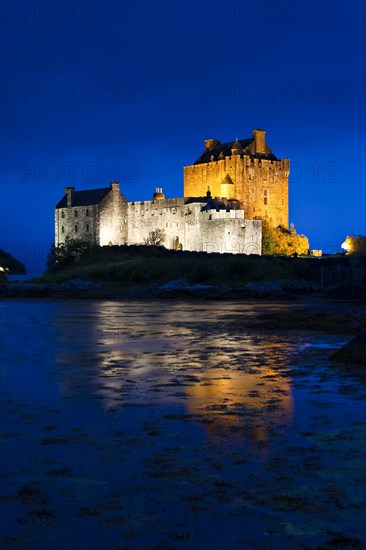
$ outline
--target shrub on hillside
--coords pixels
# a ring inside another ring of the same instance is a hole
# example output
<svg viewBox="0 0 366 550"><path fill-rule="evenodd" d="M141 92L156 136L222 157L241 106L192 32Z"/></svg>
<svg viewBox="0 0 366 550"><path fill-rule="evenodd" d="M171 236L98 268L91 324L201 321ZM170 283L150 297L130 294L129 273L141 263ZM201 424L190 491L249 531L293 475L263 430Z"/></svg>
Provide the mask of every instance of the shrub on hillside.
<svg viewBox="0 0 366 550"><path fill-rule="evenodd" d="M67 237L65 243L56 246L52 244L50 252L48 253L46 266L48 272L55 272L63 269L69 266L79 263L81 259L91 252L97 249L98 247L89 242L73 239Z"/></svg>
<svg viewBox="0 0 366 550"><path fill-rule="evenodd" d="M362 235L357 236L353 235L351 236L347 236L345 241L342 244L342 248L346 250L348 254L366 254L366 236L360 236Z"/></svg>
<svg viewBox="0 0 366 550"><path fill-rule="evenodd" d="M12 256L11 254L0 249L0 265L3 269L3 271L12 274L26 274L26 269L24 264Z"/></svg>
<svg viewBox="0 0 366 550"><path fill-rule="evenodd" d="M309 242L306 236L298 234L297 233L292 223L289 230L280 225L276 228L272 228L267 219L262 219L262 254L267 255L277 254L289 256L293 255L308 254L309 246Z"/></svg>

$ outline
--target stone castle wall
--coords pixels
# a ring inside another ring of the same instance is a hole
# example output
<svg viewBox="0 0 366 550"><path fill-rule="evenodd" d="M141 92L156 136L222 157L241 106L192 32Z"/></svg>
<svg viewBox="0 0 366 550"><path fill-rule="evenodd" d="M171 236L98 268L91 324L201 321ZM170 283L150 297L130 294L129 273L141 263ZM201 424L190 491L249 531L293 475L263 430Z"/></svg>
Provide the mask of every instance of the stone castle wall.
<svg viewBox="0 0 366 550"><path fill-rule="evenodd" d="M127 243L128 220L127 215L127 201L124 196L120 193L118 183L111 183L111 190L101 202L99 206L99 245L104 246L110 244L122 245Z"/></svg>
<svg viewBox="0 0 366 550"><path fill-rule="evenodd" d="M55 239L56 245L65 243L66 237L83 240L95 244L99 244L99 205L92 205L88 206L82 206L61 208L55 209Z"/></svg>
<svg viewBox="0 0 366 550"><path fill-rule="evenodd" d="M233 182L231 196L225 198L239 200L247 218L252 219L258 217L262 218L266 217L274 227L281 225L288 228L288 179L290 166L288 158L277 161L252 158L248 156L233 155L220 160L184 167L184 197L195 197L204 196L209 188L213 197L223 197L221 183L228 174ZM226 191L231 186L224 186Z"/></svg>
<svg viewBox="0 0 366 550"><path fill-rule="evenodd" d="M185 198L157 200L140 202L127 202L117 187L106 195L99 205L81 206L71 206L56 209L55 214L56 236L56 244L64 244L67 236L100 245L144 244L152 232L158 229L164 230L165 239L163 244L166 248L175 249L182 248L183 250L231 253L261 254L261 221L244 219L244 210L204 210L206 203L196 202L185 204Z"/></svg>
<svg viewBox="0 0 366 550"><path fill-rule="evenodd" d="M245 220L243 210L201 210L205 203L198 203L184 204L184 198L129 203L127 208L128 226L128 244L143 244L151 232L157 229L163 230L165 234L164 247L174 249L182 246L183 250L217 252L246 253L261 254L261 222L254 220Z"/></svg>
<svg viewBox="0 0 366 550"><path fill-rule="evenodd" d="M67 237L78 239L102 246L107 245L110 243L121 245L127 243L127 201L124 196L119 192L119 183L111 183L111 190L98 205L78 206L72 206L73 197L68 198L68 206L64 208L55 208L55 238L56 244L61 244L65 243Z"/></svg>

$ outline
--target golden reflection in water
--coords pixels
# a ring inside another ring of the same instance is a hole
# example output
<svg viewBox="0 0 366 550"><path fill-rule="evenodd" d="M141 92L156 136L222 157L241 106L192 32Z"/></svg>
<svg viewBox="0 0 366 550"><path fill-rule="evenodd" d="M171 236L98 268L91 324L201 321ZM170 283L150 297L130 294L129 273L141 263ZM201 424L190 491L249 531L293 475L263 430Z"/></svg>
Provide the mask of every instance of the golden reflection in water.
<svg viewBox="0 0 366 550"><path fill-rule="evenodd" d="M269 444L273 428L291 424L293 405L289 378L281 373L281 362L291 349L291 344L275 334L268 337L243 330L234 334L222 325L222 331L203 330L205 319L198 315L194 318L191 312L178 313L170 307L164 307L157 316L129 307L123 309L116 305L109 309L94 303L92 310L83 320L85 331L75 333L71 343L65 334L57 351L57 362L71 366L59 380L62 395L78 397L78 387L83 389L83 398L88 391L91 399L97 395L104 409L119 408L124 402L136 399L141 403L183 404L186 412L202 423L209 438L220 436L248 440L259 446ZM65 319L55 319L55 325L65 323ZM71 317L66 323L75 323L75 319ZM206 313L212 321L210 310Z"/></svg>
<svg viewBox="0 0 366 550"><path fill-rule="evenodd" d="M285 379L279 377L277 372L267 367L257 373L236 373L230 377L226 374L215 371L206 371L204 383L195 385L186 389L188 397L186 403L187 413L195 415L199 415L207 419L206 430L208 437L217 436L228 436L230 433L233 439L237 433L237 439L245 438L256 444L268 444L273 428L277 426L287 426L291 424L293 415L293 403L290 383Z"/></svg>

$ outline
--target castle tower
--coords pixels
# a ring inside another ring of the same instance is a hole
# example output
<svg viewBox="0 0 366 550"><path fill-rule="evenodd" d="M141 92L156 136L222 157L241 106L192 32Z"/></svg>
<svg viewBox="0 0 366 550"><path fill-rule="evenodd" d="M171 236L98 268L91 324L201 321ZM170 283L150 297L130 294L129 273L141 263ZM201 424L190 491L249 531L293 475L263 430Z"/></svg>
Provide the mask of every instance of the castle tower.
<svg viewBox="0 0 366 550"><path fill-rule="evenodd" d="M209 186L213 196L225 197L238 200L248 219L260 218L267 219L271 226L276 227L280 225L288 228L288 180L290 168L290 160L285 158L278 159L267 145L265 130L254 129L252 137L241 140L237 139L233 142L223 143L217 140L205 140L205 150L193 165L184 167L184 197L197 197L204 196Z"/></svg>
<svg viewBox="0 0 366 550"><path fill-rule="evenodd" d="M233 182L228 174L227 173L225 177L222 181L220 187L221 192L220 196L223 198L230 199L234 199L235 197L234 183Z"/></svg>

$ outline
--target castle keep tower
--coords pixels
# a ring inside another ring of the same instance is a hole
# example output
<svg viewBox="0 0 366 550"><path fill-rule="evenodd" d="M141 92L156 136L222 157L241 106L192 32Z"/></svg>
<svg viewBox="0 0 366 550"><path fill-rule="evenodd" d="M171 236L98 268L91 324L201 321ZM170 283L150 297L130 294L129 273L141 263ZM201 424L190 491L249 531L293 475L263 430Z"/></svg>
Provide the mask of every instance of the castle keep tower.
<svg viewBox="0 0 366 550"><path fill-rule="evenodd" d="M240 206L244 211L246 219L261 218L267 218L270 224L274 227L281 225L288 228L288 180L290 168L290 159L277 159L266 143L264 130L254 129L252 138L226 143L211 139L205 141L205 150L193 165L184 167L184 197L197 197L204 196L209 188L213 197L239 200Z"/></svg>

